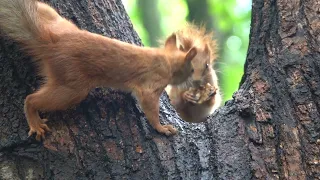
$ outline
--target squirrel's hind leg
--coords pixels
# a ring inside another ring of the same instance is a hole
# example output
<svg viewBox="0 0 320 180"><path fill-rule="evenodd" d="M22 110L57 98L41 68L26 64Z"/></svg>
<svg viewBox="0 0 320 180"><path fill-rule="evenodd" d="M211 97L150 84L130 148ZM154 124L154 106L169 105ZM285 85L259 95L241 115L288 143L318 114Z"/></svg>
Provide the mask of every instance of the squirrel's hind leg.
<svg viewBox="0 0 320 180"><path fill-rule="evenodd" d="M51 131L46 124L45 125L46 120L40 118L38 111L47 111L62 110L66 109L71 106L78 103L86 97L88 93L77 89L72 89L68 87L62 86L52 85L46 84L36 92L27 96L25 100L24 110L29 126L30 130L28 134L29 136L36 132L36 138L39 142L44 137L45 131Z"/></svg>

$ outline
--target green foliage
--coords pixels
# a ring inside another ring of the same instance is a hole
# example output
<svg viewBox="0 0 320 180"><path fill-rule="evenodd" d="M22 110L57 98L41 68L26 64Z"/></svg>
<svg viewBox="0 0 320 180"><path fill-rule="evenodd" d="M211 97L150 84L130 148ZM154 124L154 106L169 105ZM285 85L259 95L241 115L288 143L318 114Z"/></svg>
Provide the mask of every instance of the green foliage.
<svg viewBox="0 0 320 180"><path fill-rule="evenodd" d="M224 101L230 99L232 95L238 88L243 72L243 66L245 61L249 40L249 36L251 16L251 0L207 0L209 7L203 11L207 11L213 18L216 37L220 43L220 56L216 66L218 74L220 78L220 83L224 97ZM155 23L159 23L161 28L162 34L166 36L185 24L189 10L187 5L187 1L193 1L191 0L157 0L157 5L161 18L160 22L153 22ZM138 6L137 0L123 0L123 2L136 30L141 38L143 43L147 46L149 46L150 38L147 31L144 27L141 18L141 12ZM207 30L211 31L213 30L209 29Z"/></svg>

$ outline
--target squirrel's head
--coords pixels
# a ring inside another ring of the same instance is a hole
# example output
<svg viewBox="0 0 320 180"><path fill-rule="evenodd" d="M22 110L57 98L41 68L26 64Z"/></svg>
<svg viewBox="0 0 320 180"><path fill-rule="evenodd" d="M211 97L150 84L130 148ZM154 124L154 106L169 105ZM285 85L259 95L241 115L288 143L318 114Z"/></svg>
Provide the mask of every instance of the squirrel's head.
<svg viewBox="0 0 320 180"><path fill-rule="evenodd" d="M202 48L198 48L197 54L195 56L191 62L192 73L189 79L187 80L196 88L205 84L203 83L206 83L206 78L212 73L213 67L210 49L209 49L208 45L206 45ZM191 50L196 47L191 47L191 49L190 50L186 49L181 45L180 45L179 49L184 52L187 52Z"/></svg>
<svg viewBox="0 0 320 180"><path fill-rule="evenodd" d="M213 32L208 32L204 25L199 26L188 22L185 26L176 32L178 41L177 42L178 46L177 46L179 50L186 53L190 50L195 47L197 48L197 53L193 60L192 59L191 65L193 69L193 73L184 84L180 84L183 86L190 87L192 86L196 88L200 85L205 85L209 81L210 77L215 74L213 67L213 63L217 57L217 48L218 50L217 43L213 37Z"/></svg>
<svg viewBox="0 0 320 180"><path fill-rule="evenodd" d="M177 47L177 38L175 33L172 34L172 35L168 37L165 43L165 49L168 54L170 54L169 59L172 68L172 79L170 83L174 85L179 84L185 81L191 76L193 76L194 73L195 75L195 70L193 61L194 61L198 51L196 47L191 48L191 49L186 52L182 51L178 48Z"/></svg>

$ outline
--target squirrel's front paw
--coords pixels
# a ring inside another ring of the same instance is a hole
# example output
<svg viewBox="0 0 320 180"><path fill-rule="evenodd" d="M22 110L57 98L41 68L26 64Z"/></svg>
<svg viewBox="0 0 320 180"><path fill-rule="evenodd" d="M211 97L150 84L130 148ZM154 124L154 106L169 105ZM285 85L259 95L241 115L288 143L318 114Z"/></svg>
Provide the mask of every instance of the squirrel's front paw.
<svg viewBox="0 0 320 180"><path fill-rule="evenodd" d="M183 94L183 99L186 101L196 104L200 97L200 95L194 94L190 89L189 91L185 91Z"/></svg>
<svg viewBox="0 0 320 180"><path fill-rule="evenodd" d="M165 136L169 136L177 134L177 129L176 129L171 125L161 125L163 126L159 126L157 129L158 132L167 135Z"/></svg>
<svg viewBox="0 0 320 180"><path fill-rule="evenodd" d="M217 88L208 83L207 83L203 89L202 91L201 89L201 97L198 102L198 104L200 104L204 102L209 100L210 99L216 94L217 90Z"/></svg>
<svg viewBox="0 0 320 180"><path fill-rule="evenodd" d="M36 140L38 141L42 141L40 140L45 138L45 133L46 131L50 132L51 131L47 125L44 123L48 120L46 119L38 119L40 120L36 121L38 123L34 123L31 125L29 125L30 129L28 133L28 136L30 136L34 133L36 133Z"/></svg>
<svg viewBox="0 0 320 180"><path fill-rule="evenodd" d="M207 92L208 99L209 98L215 95L218 89L214 86L212 86L208 83L206 87L207 87L208 91L207 90L208 94Z"/></svg>

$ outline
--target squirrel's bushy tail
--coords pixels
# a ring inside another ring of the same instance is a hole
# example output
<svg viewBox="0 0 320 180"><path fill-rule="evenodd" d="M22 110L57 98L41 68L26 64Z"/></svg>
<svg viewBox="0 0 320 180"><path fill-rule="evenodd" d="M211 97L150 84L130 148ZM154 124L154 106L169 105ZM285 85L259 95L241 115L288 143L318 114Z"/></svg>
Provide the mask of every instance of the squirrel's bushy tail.
<svg viewBox="0 0 320 180"><path fill-rule="evenodd" d="M18 41L25 44L33 44L39 42L51 42L50 32L43 27L39 21L37 10L37 0L0 0L0 33L3 33L14 40Z"/></svg>

